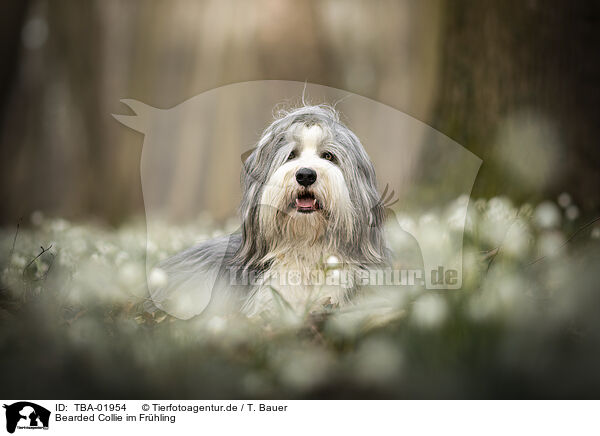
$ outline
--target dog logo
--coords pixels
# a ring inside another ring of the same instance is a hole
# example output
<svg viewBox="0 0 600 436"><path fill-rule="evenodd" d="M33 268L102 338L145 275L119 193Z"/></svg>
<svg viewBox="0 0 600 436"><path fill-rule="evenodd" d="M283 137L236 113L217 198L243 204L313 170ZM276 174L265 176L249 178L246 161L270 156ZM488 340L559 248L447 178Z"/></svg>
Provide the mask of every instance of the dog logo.
<svg viewBox="0 0 600 436"><path fill-rule="evenodd" d="M209 210L216 216L231 216L241 209L241 230L229 238L214 238L198 252L188 251L161 269L169 286L150 287L150 297L158 307L179 318L188 318L202 312L214 299L213 289L222 277L220 268L236 262L246 269L263 273L271 268L270 261L302 246L301 241L326 238L334 257L358 265L377 263L382 254L383 226L393 227L394 244L410 243L410 252L417 252L417 266L427 289L460 289L462 285L462 241L471 191L482 160L446 136L417 120L386 105L334 88L288 81L255 81L233 84L208 91L169 109L155 108L133 99L120 100L135 114L113 116L121 123L144 135L140 169L147 228L148 250L157 250L161 243L165 223L192 222ZM451 213L443 216L452 226L441 226L435 220L436 212L452 204ZM146 273L149 278L155 265L147 256ZM186 275L187 271L202 273L200 278ZM310 260L313 253L303 252L301 258ZM311 104L304 102L305 91L310 96ZM378 190L374 169L383 189ZM302 95L302 103L291 101Z"/></svg>
<svg viewBox="0 0 600 436"><path fill-rule="evenodd" d="M50 416L51 412L45 408L35 403L25 401L21 401L8 405L4 405L6 417L6 430L10 433L14 433L16 429L48 429Z"/></svg>

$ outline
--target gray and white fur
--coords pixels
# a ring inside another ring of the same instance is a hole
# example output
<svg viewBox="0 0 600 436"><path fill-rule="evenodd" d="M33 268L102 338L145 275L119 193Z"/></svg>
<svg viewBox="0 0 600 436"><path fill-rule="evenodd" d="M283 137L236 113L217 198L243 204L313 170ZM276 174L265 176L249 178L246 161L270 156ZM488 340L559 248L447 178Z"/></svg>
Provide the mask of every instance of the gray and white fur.
<svg viewBox="0 0 600 436"><path fill-rule="evenodd" d="M377 190L374 167L356 135L342 123L335 109L327 105L304 106L281 113L263 133L255 149L244 162L241 176L242 198L240 207L241 229L232 235L204 242L168 259L158 266L167 273L168 284L157 289L150 289L152 299L158 307L180 318L187 318L202 313L241 312L249 316L274 312L282 304L298 312L311 309L325 301L340 305L347 303L357 289L353 272L384 264L388 256L383 234L384 208ZM322 278L335 276L351 277L343 282Z"/></svg>

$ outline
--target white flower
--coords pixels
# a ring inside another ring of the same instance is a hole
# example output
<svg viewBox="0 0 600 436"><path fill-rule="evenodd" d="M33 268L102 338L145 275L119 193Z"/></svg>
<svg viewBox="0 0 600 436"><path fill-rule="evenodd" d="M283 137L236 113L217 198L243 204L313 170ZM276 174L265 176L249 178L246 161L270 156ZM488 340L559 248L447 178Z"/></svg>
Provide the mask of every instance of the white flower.
<svg viewBox="0 0 600 436"><path fill-rule="evenodd" d="M326 263L328 267L334 267L338 266L339 262L339 259L335 256L332 255L327 258Z"/></svg>
<svg viewBox="0 0 600 436"><path fill-rule="evenodd" d="M220 333L225 330L226 325L227 323L226 319L223 318L218 316L214 316L209 320L207 324L207 328L213 333L216 334Z"/></svg>
<svg viewBox="0 0 600 436"><path fill-rule="evenodd" d="M558 255L562 246L566 242L563 234L557 231L554 231L545 233L539 238L538 243L538 248L541 255L549 257L553 257Z"/></svg>
<svg viewBox="0 0 600 436"><path fill-rule="evenodd" d="M119 269L119 278L121 283L126 286L130 286L139 285L142 281L142 273L139 267L133 263L129 262Z"/></svg>
<svg viewBox="0 0 600 436"><path fill-rule="evenodd" d="M436 216L432 213L426 213L419 218L419 227L435 226L438 224L438 220Z"/></svg>
<svg viewBox="0 0 600 436"><path fill-rule="evenodd" d="M319 348L310 348L305 348L287 352L285 357L280 363L280 377L284 383L293 388L300 390L308 389L320 383L326 376L330 366L331 360L328 354Z"/></svg>
<svg viewBox="0 0 600 436"><path fill-rule="evenodd" d="M414 220L411 217L407 216L399 216L398 219L399 224L402 230L409 233L414 234L416 230L416 224Z"/></svg>
<svg viewBox="0 0 600 436"><path fill-rule="evenodd" d="M77 239L72 242L72 248L75 254L83 254L87 249L87 244L85 240L83 239Z"/></svg>
<svg viewBox="0 0 600 436"><path fill-rule="evenodd" d="M165 287L168 283L168 278L167 273L163 270L159 268L155 268L151 270L148 280L148 283L150 287L154 289L159 288Z"/></svg>
<svg viewBox="0 0 600 436"><path fill-rule="evenodd" d="M545 229L554 228L559 226L561 221L561 215L556 205L550 201L546 201L538 205L535 211L534 215L534 219L537 225L541 228Z"/></svg>
<svg viewBox="0 0 600 436"><path fill-rule="evenodd" d="M468 195L466 194L461 194L455 201L457 205L466 206L468 205L470 199Z"/></svg>
<svg viewBox="0 0 600 436"><path fill-rule="evenodd" d="M447 220L449 227L454 230L460 230L464 228L466 216L467 216L467 206L459 206L452 209L448 215Z"/></svg>
<svg viewBox="0 0 600 436"><path fill-rule="evenodd" d="M13 255L11 262L15 267L19 268L23 268L26 264L27 262L25 258L21 256L17 255Z"/></svg>
<svg viewBox="0 0 600 436"><path fill-rule="evenodd" d="M56 219L51 222L51 228L53 232L59 233L63 232L68 229L69 225L69 222L63 219Z"/></svg>
<svg viewBox="0 0 600 436"><path fill-rule="evenodd" d="M559 195L557 200L559 205L564 208L567 208L571 203L571 197L568 193L564 192Z"/></svg>
<svg viewBox="0 0 600 436"><path fill-rule="evenodd" d="M516 214L513 208L511 201L505 197L495 197L490 199L488 203L488 208L486 214L489 219L493 221L504 221L512 219Z"/></svg>
<svg viewBox="0 0 600 436"><path fill-rule="evenodd" d="M422 327L431 328L439 326L445 319L447 314L447 308L446 303L443 298L433 294L427 294L422 296L415 302L412 314L412 319L414 322Z"/></svg>
<svg viewBox="0 0 600 436"><path fill-rule="evenodd" d="M152 242L154 241L148 240L146 246L147 252L152 254L156 252L158 248L155 242Z"/></svg>
<svg viewBox="0 0 600 436"><path fill-rule="evenodd" d="M565 214L567 218L571 221L572 221L576 220L579 216L579 211L578 207L574 205L570 205L566 210Z"/></svg>
<svg viewBox="0 0 600 436"><path fill-rule="evenodd" d="M507 232L502 245L502 249L514 256L524 255L524 253L527 249L531 238L531 236L525 223L521 220L517 220L509 229Z"/></svg>

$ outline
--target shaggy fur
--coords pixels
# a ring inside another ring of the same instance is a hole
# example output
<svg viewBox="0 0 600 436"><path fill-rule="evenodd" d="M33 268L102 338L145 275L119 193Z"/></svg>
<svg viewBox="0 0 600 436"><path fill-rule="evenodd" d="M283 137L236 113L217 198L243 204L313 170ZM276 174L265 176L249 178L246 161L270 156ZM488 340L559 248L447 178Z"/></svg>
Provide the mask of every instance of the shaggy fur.
<svg viewBox="0 0 600 436"><path fill-rule="evenodd" d="M297 311L309 310L325 301L343 305L355 291L354 272L384 263L388 257L383 235L384 210L377 190L374 168L356 135L340 122L339 115L330 105L303 106L283 113L263 132L255 149L244 162L242 174L241 229L239 233L206 242L174 256L158 266L168 274L168 285L150 291L157 306L179 317L188 318L201 312L218 313L237 311L253 316L264 312L271 313L282 305ZM296 178L297 171L308 168L316 172L316 180L308 186L301 185ZM308 198L302 204L298 198Z"/></svg>

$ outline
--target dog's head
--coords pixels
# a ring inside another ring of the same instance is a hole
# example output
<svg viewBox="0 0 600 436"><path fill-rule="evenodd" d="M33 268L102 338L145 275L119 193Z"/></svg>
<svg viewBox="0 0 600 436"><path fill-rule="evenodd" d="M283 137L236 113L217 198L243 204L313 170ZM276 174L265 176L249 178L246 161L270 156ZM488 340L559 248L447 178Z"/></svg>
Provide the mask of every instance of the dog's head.
<svg viewBox="0 0 600 436"><path fill-rule="evenodd" d="M364 263L380 263L385 256L382 234L383 209L377 190L374 168L356 135L340 122L337 112L330 105L304 106L284 113L263 132L256 148L245 161L242 176L243 197L241 206L243 242L237 257L245 264L260 264L268 254L305 245L321 244L332 251L344 253L348 258Z"/></svg>

